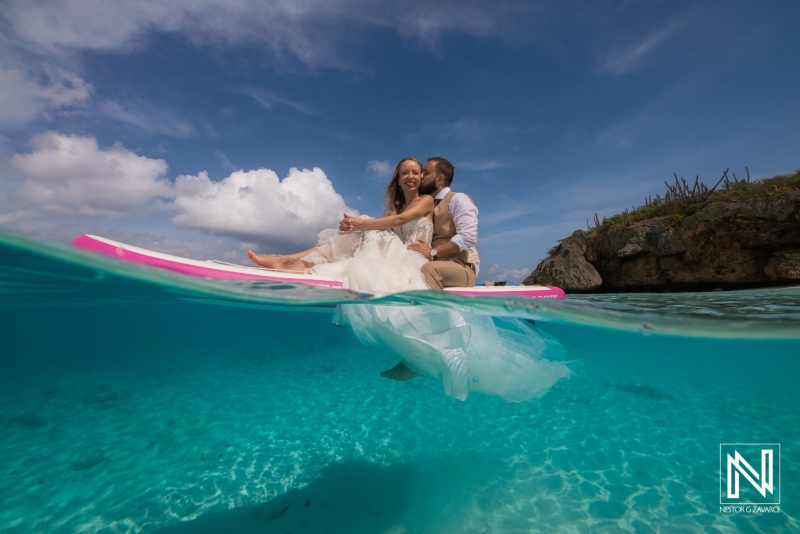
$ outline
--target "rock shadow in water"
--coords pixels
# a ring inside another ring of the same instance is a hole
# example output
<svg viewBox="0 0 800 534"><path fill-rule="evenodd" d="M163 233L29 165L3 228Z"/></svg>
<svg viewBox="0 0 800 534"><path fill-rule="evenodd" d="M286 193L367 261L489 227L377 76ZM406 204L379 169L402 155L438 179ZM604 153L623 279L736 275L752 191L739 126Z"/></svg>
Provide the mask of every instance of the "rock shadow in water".
<svg viewBox="0 0 800 534"><path fill-rule="evenodd" d="M446 458L417 463L382 466L359 461L328 466L317 480L304 488L292 490L265 503L237 509L209 512L194 520L166 526L157 534L206 534L232 532L239 534L257 533L316 533L397 532L416 531L448 519L441 517L444 509L460 509L454 503L468 497L476 487L480 487L497 474L497 464L492 461L477 461L473 458Z"/></svg>

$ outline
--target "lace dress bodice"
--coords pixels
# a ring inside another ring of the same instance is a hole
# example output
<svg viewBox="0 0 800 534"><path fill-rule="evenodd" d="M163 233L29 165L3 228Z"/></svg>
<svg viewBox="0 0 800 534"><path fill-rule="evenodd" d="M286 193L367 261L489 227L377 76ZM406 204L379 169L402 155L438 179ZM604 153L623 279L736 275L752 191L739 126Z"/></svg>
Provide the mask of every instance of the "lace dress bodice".
<svg viewBox="0 0 800 534"><path fill-rule="evenodd" d="M430 244L432 240L433 230L433 223L431 219L427 217L421 217L394 229L395 233L399 236L402 242L407 245L416 242L421 239Z"/></svg>

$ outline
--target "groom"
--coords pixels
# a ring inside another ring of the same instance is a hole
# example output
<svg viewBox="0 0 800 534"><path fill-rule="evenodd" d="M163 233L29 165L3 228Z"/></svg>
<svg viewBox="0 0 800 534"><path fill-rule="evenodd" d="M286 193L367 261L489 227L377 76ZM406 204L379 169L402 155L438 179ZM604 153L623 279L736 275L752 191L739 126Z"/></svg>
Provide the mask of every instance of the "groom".
<svg viewBox="0 0 800 534"><path fill-rule="evenodd" d="M469 287L474 286L479 267L479 257L475 247L478 237L478 210L468 195L451 191L450 187L454 174L454 167L448 160L438 157L428 159L423 171L419 188L419 194L433 195L435 206L433 216L434 230L431 246L422 240L408 246L410 250L418 251L430 261L422 267L422 273L428 286L432 289L442 290L446 287Z"/></svg>
<svg viewBox="0 0 800 534"><path fill-rule="evenodd" d="M479 268L479 258L476 248L478 228L478 210L468 195L451 191L450 187L454 174L454 167L448 160L438 157L428 158L422 173L419 193L434 196L434 210L433 215L434 231L431 245L422 240L408 246L410 250L418 251L430 260L421 270L427 284L431 289L442 290L446 287L470 287L474 285ZM408 380L421 375L401 362L391 369L381 372L381 376L400 381Z"/></svg>

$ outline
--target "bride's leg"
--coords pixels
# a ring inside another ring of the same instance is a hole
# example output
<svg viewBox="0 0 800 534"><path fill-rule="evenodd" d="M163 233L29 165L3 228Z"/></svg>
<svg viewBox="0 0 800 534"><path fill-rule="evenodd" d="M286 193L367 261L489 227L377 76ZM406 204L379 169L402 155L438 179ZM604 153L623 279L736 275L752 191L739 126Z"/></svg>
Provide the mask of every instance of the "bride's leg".
<svg viewBox="0 0 800 534"><path fill-rule="evenodd" d="M281 255L259 254L255 253L251 250L248 250L247 255L252 262L260 266L273 269L297 271L302 271L307 268L311 268L314 264L310 262L303 262L299 260L314 251L314 247L309 249L289 255Z"/></svg>

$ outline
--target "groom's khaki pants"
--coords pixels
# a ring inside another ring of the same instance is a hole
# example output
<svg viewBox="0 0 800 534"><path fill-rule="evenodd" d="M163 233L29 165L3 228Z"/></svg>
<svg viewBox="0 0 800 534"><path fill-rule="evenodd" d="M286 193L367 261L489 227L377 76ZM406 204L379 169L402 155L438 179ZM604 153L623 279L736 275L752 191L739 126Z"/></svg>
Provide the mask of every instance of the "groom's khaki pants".
<svg viewBox="0 0 800 534"><path fill-rule="evenodd" d="M446 287L470 287L474 286L476 280L476 276L472 266L453 261L431 261L422 266L421 271L429 288L437 290L442 290Z"/></svg>

